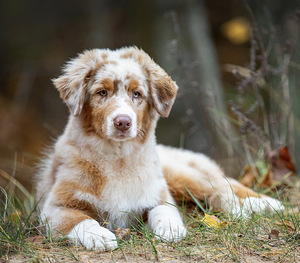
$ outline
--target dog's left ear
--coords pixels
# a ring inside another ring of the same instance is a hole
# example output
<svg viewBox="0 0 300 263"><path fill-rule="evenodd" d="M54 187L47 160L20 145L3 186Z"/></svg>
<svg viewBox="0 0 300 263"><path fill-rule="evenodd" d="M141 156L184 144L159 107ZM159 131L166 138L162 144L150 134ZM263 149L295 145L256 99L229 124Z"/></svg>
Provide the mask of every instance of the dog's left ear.
<svg viewBox="0 0 300 263"><path fill-rule="evenodd" d="M63 70L63 74L59 77L52 80L55 86L58 90L61 97L68 107L71 112L74 116L78 116L81 112L87 95L87 87L88 83L96 68L99 67L100 61L98 61L93 53L98 51L92 50L86 51L78 56L78 57L69 61L66 65Z"/></svg>
<svg viewBox="0 0 300 263"><path fill-rule="evenodd" d="M154 106L158 113L163 117L168 117L175 99L177 93L178 87L176 84L166 72L156 64L155 71L153 68L149 73L151 77L150 84L150 91Z"/></svg>
<svg viewBox="0 0 300 263"><path fill-rule="evenodd" d="M178 87L175 82L171 78L164 70L151 59L149 55L142 50L135 47L131 48L127 48L123 50L125 51L139 63L146 72L150 90L153 105L158 113L163 117L168 117L177 93Z"/></svg>

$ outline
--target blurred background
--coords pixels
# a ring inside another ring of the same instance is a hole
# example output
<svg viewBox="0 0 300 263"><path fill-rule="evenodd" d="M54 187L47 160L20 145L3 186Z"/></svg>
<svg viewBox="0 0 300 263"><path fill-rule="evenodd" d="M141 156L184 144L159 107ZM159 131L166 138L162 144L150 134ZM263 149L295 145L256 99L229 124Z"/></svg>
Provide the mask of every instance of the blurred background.
<svg viewBox="0 0 300 263"><path fill-rule="evenodd" d="M26 189L31 189L34 171L43 150L61 134L67 121L68 111L50 80L58 76L65 62L87 48L116 48L133 45L143 49L172 76L179 86L180 90L170 117L159 121L157 136L158 142L205 153L214 158L222 165L228 175L238 177L245 165L267 157L271 152L287 145L293 161L299 168L300 160L300 98L299 81L300 71L299 26L300 8L299 1L267 0L253 1L229 0L225 1L211 0L207 1L185 0L105 0L63 0L47 0L1 1L0 16L0 84L0 186L4 186L15 177Z"/></svg>

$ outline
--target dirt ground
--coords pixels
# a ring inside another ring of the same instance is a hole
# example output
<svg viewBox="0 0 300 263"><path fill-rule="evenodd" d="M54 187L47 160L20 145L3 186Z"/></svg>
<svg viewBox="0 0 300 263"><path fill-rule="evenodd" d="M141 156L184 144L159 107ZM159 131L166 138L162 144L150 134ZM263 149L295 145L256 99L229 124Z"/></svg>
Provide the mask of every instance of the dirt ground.
<svg viewBox="0 0 300 263"><path fill-rule="evenodd" d="M273 253L269 255L267 254L264 256L246 253L240 256L239 259L234 260L222 254L214 255L212 253L205 250L198 249L194 251L193 255L187 256L176 256L177 253L172 253L172 248L163 246L158 249L157 257L151 252L136 251L135 253L120 250L109 252L88 251L83 248L70 248L71 251L62 251L58 249L40 251L38 258L33 258L28 256L16 255L11 255L7 258L0 258L0 263L5 263L12 262L10 263L33 262L41 262L80 263L93 263L100 262L104 263L117 262L123 263L134 262L172 262L176 263L183 262L213 262L217 263L230 262L244 262L259 263L268 262L272 263L279 262L300 262L300 247L297 247L293 258L287 258L279 250L277 255ZM71 250L74 256L72 259Z"/></svg>

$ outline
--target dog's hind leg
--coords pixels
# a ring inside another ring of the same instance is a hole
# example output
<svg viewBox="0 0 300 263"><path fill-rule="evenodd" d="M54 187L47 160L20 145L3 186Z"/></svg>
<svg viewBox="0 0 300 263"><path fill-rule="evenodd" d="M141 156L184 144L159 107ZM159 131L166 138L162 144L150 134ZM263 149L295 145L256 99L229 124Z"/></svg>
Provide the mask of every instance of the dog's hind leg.
<svg viewBox="0 0 300 263"><path fill-rule="evenodd" d="M165 166L163 167L163 171L169 187L169 189L173 197L176 201L178 203L182 202L183 200L189 202L189 201L194 202L194 198L200 201L207 201L209 207L215 210L221 210L229 213L235 216L239 214L241 210L240 201L234 192L226 178L220 176L219 180L214 180L206 175L202 172L194 168L192 168L182 165L181 168L177 165L175 170L171 167Z"/></svg>
<svg viewBox="0 0 300 263"><path fill-rule="evenodd" d="M222 170L213 160L202 154L194 153L190 151L177 149L169 147L158 146L158 151L161 161L164 175L167 181L171 194L178 203L183 200L194 201L186 189L197 199L203 201L207 200L211 208L224 211L236 216L248 217L253 212L261 212L265 210L281 210L285 207L277 200L257 193L251 189L244 186L235 180L225 176Z"/></svg>
<svg viewBox="0 0 300 263"><path fill-rule="evenodd" d="M250 214L253 212L260 213L264 211L268 211L272 212L284 210L284 206L283 205L280 201L262 194L257 193L251 189L243 185L234 179L232 178L228 178L228 180L234 192L238 197L240 199L243 206L243 213L246 214Z"/></svg>

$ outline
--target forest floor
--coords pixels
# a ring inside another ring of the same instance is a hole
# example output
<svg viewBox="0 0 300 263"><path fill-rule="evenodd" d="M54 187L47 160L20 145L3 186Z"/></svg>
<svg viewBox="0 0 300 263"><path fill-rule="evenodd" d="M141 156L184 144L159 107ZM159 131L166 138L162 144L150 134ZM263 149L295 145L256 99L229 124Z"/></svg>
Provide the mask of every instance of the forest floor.
<svg viewBox="0 0 300 263"><path fill-rule="evenodd" d="M161 243L147 228L145 224L136 230L124 229L118 233L119 248L112 251L99 252L86 250L82 247L72 246L66 238L53 239L42 234L38 231L37 223L31 218L22 215L26 211L16 210L17 204L13 202L14 212L8 213L9 207L9 201L6 206L7 210L5 216L0 223L0 263L9 262L92 262L211 262L300 262L300 219L299 208L293 209L300 199L300 183L288 191L292 197L289 202L285 202L286 210L262 215L254 214L248 219L236 220L230 220L226 215L214 213L221 223L213 227L208 227L203 221L204 213L197 209L190 213L184 212L187 208L181 208L183 217L188 229L188 236L178 243Z"/></svg>

